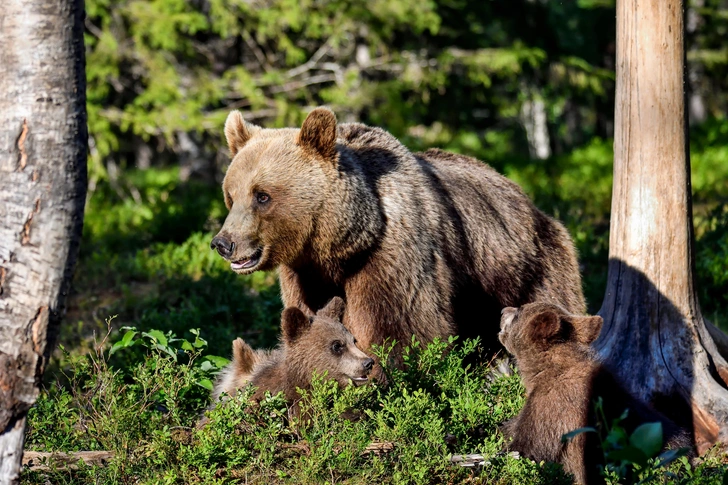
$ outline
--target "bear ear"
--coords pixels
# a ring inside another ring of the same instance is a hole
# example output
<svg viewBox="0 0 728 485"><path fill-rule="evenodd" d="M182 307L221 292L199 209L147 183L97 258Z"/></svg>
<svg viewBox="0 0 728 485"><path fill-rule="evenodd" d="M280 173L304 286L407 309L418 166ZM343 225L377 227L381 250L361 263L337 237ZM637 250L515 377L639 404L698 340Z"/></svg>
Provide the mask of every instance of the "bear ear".
<svg viewBox="0 0 728 485"><path fill-rule="evenodd" d="M534 339L538 341L548 341L559 335L561 332L562 326L561 317L552 311L544 311L534 317L531 321L531 333Z"/></svg>
<svg viewBox="0 0 728 485"><path fill-rule="evenodd" d="M232 159L245 145L260 128L256 126L245 122L242 115L239 111L235 110L230 112L226 120L224 130L230 153Z"/></svg>
<svg viewBox="0 0 728 485"><path fill-rule="evenodd" d="M319 107L310 112L303 123L298 136L297 143L302 148L320 156L326 160L334 160L336 152L336 125L337 121L335 115L329 108Z"/></svg>
<svg viewBox="0 0 728 485"><path fill-rule="evenodd" d="M343 299L337 296L335 296L321 309L317 312L317 316L326 317L340 322L342 319L345 311L346 305Z"/></svg>
<svg viewBox="0 0 728 485"><path fill-rule="evenodd" d="M597 339L601 331L603 323L603 320L601 316L596 315L594 316L576 316L571 318L571 323L573 327L574 331L575 340L585 344L589 345Z"/></svg>
<svg viewBox="0 0 728 485"><path fill-rule="evenodd" d="M241 373L251 373L255 362L255 355L253 350L242 338L238 338L233 341L233 358L234 368Z"/></svg>
<svg viewBox="0 0 728 485"><path fill-rule="evenodd" d="M291 343L298 339L302 335L311 327L311 321L298 307L291 307L284 309L282 316L282 329L283 341L286 343Z"/></svg>

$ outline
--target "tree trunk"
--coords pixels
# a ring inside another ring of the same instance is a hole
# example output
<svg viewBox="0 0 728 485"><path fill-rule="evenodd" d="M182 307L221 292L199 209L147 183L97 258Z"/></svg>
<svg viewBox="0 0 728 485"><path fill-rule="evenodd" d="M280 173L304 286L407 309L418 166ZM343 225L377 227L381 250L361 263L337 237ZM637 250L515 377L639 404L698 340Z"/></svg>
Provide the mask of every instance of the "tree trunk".
<svg viewBox="0 0 728 485"><path fill-rule="evenodd" d="M26 414L38 395L42 373L51 351L62 315L81 236L86 184L86 150L87 142L83 32L83 0L3 0L0 16L0 174L0 484L16 483L19 477Z"/></svg>
<svg viewBox="0 0 728 485"><path fill-rule="evenodd" d="M679 422L693 428L698 451L702 452L717 441L728 442L728 365L718 352L702 318L694 289L694 265L690 170L686 132L684 81L684 29L683 3L679 0L617 0L617 85L615 113L614 178L607 291L600 313L604 319L604 327L595 347L608 365L634 394L652 403Z"/></svg>
<svg viewBox="0 0 728 485"><path fill-rule="evenodd" d="M544 160L551 156L551 149L547 121L547 116L545 102L540 97L536 95L536 89L531 89L525 88L525 92L530 93L530 99L524 101L521 107L521 118L528 140L530 156L535 159Z"/></svg>

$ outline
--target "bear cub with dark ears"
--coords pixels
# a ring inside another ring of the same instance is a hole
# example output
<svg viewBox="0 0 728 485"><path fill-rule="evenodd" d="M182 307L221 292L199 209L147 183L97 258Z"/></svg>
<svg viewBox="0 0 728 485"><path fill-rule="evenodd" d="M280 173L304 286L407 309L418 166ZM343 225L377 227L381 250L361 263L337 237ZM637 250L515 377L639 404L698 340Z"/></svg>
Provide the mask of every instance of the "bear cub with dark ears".
<svg viewBox="0 0 728 485"><path fill-rule="evenodd" d="M531 303L518 308L507 307L503 310L499 338L507 351L514 355L526 390L526 403L520 414L503 425L502 430L506 438L512 438L509 448L536 461L548 461L561 463L567 473L573 474L577 483L590 485L603 482L596 465L603 463L603 453L596 433L583 433L566 443L562 442L562 435L583 427L597 427L599 423L594 408L594 401L601 396L607 425L628 409L627 418L621 424L629 435L638 425L649 422L661 422L666 448L692 447L690 435L665 416L629 394L597 359L589 345L599 336L603 321L600 316L576 316L556 305L545 303Z"/></svg>
<svg viewBox="0 0 728 485"><path fill-rule="evenodd" d="M288 402L294 405L300 397L297 389L310 389L314 373L325 374L327 379L335 380L342 388L351 384L358 385L366 383L375 361L357 347L355 338L340 321L345 309L344 301L336 296L314 316L306 316L300 309L293 307L286 308L283 312L281 325L282 333L280 346L271 351L255 351L241 339L233 341L233 360L221 373L213 393L213 405L221 394L235 395L236 391L250 384L257 388L252 399L259 402L268 390L273 394L283 391Z"/></svg>

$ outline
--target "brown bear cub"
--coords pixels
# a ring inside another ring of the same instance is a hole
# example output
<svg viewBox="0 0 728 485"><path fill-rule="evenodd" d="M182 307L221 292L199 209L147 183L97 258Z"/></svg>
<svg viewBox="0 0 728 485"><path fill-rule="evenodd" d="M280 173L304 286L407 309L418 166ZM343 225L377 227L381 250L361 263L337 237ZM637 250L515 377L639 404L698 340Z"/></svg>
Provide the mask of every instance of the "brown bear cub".
<svg viewBox="0 0 728 485"><path fill-rule="evenodd" d="M572 312L586 311L576 255L571 239L562 224L538 210L518 186L478 160L437 150L413 154L387 131L357 123L338 123L332 111L318 107L309 114L300 128L267 129L245 122L238 110L230 113L224 126L232 160L223 183L223 195L229 214L211 244L239 275L278 268L284 306L299 308L311 316L335 295L343 298L348 306L342 321L367 351L389 339L405 346L414 335L422 343L455 334L465 337L480 336L489 353L498 349L497 328L501 308L536 301L556 302ZM402 347L395 347L395 359Z"/></svg>
<svg viewBox="0 0 728 485"><path fill-rule="evenodd" d="M259 401L268 390L273 394L283 391L288 402L294 404L300 397L296 389L310 389L314 373L323 374L343 387L352 384L359 385L366 383L375 361L356 346L356 338L339 322L346 306L341 298L335 297L313 317L306 316L299 308L285 308L282 317L282 332L281 343L278 348L270 352L254 351L240 338L233 343L233 360L223 371L218 379L213 396L218 398L223 392L232 395L239 389L249 384L257 387L252 399Z"/></svg>
<svg viewBox="0 0 728 485"><path fill-rule="evenodd" d="M582 433L566 444L562 442L562 435L583 427L597 427L598 422L594 409L594 401L601 396L606 425L619 417L627 408L628 416L621 424L629 434L642 423L662 422L664 442L668 448L692 447L689 434L663 415L629 394L597 359L589 345L599 336L603 320L598 316L574 316L557 305L542 303L531 303L518 308L504 308L499 337L507 351L514 355L526 390L526 403L520 414L503 425L502 430L506 438L512 438L509 448L536 461L560 462L566 472L573 474L577 483L586 484L604 483L596 466L604 461L598 437L593 433Z"/></svg>

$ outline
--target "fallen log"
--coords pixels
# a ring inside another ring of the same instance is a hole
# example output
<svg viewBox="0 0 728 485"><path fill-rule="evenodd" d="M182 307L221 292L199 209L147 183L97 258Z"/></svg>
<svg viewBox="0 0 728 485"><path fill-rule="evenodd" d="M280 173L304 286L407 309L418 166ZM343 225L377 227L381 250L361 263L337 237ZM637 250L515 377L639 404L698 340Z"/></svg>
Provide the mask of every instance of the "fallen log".
<svg viewBox="0 0 728 485"><path fill-rule="evenodd" d="M106 451L84 451L67 453L63 452L46 452L24 451L23 455L22 464L26 469L37 471L49 471L61 469L78 469L80 460L89 465L105 466L114 456L114 452Z"/></svg>

